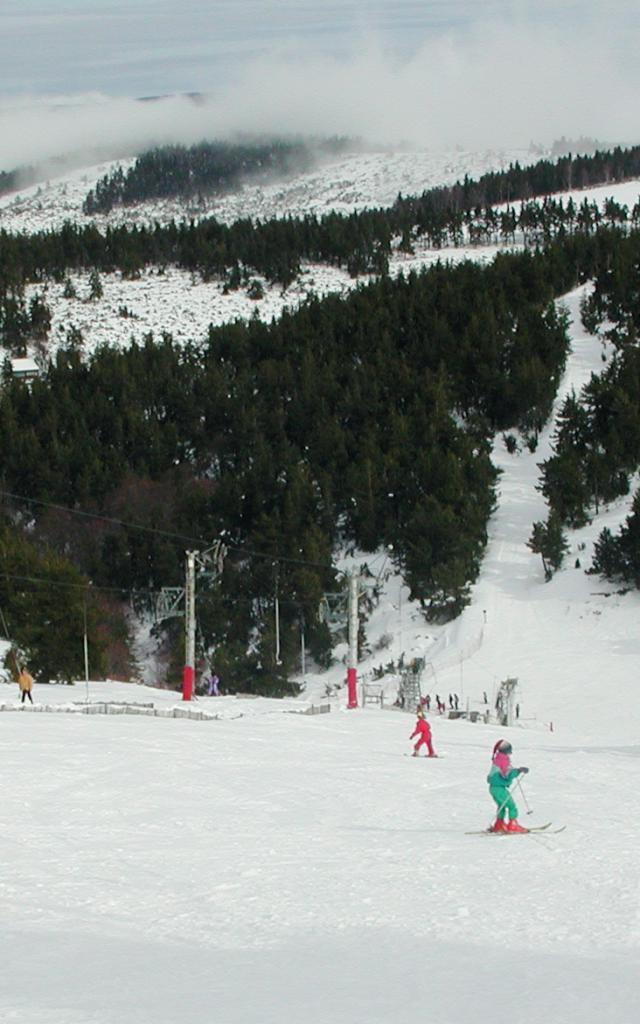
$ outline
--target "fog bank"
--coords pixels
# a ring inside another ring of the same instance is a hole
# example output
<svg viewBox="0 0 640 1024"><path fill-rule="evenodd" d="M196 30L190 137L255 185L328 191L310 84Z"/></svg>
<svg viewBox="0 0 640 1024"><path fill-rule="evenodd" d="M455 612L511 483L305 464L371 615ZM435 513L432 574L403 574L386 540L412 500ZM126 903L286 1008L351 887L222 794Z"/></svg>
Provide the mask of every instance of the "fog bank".
<svg viewBox="0 0 640 1024"><path fill-rule="evenodd" d="M569 34L561 21L555 30L534 20L514 20L477 26L464 32L453 29L430 34L407 59L390 52L379 34L364 33L348 55L292 53L290 48L274 49L243 64L242 71L197 99L178 94L146 102L97 92L51 95L24 94L0 97L0 170L5 170L71 152L97 150L118 157L154 144L170 142L189 143L239 132L355 135L395 145L402 141L428 147L526 146L532 141L548 144L560 136L590 136L609 141L640 142L637 96L640 86L640 64L628 59L628 48L635 45L632 32L623 43L619 24L598 19L576 24Z"/></svg>

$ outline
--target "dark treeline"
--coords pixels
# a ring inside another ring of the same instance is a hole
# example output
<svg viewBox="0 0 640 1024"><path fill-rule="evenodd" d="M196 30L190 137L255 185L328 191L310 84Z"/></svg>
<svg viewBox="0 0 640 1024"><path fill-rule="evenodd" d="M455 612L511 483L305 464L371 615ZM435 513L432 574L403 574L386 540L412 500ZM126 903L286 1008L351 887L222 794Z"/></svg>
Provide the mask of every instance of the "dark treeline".
<svg viewBox="0 0 640 1024"><path fill-rule="evenodd" d="M535 434L547 416L565 360L568 336L552 299L592 273L620 241L617 231L563 240L542 253L504 254L486 269L470 262L454 268L440 266L406 279L383 278L343 298L317 299L269 326L255 320L211 329L206 348L177 348L168 337L120 352L106 348L86 362L71 350L58 352L45 377L28 388L8 377L0 397L0 474L5 490L45 502L91 511L147 529L76 517L60 509L29 505L29 541L62 552L95 586L142 589L181 584L185 547L204 546L222 535L230 546L221 585L199 601L200 629L231 687L283 689L298 657L300 623L306 623L308 649L321 661L329 655L329 637L316 615L322 592L336 587L330 559L337 543L352 543L369 552L391 544L394 562L431 619L446 619L461 610L479 566L494 496L495 471L489 457L494 430L517 426ZM276 665L273 606L276 590L281 600L281 662Z"/></svg>
<svg viewBox="0 0 640 1024"><path fill-rule="evenodd" d="M613 251L606 265L601 268L594 280L592 289L582 303L581 312L583 323L591 333L600 334L613 344L619 352L630 346L636 346L640 338L640 245L636 235L631 235L626 243Z"/></svg>
<svg viewBox="0 0 640 1024"><path fill-rule="evenodd" d="M0 195L15 191L22 186L28 186L38 179L34 177L36 171L31 168L25 168L20 170L6 171L0 171Z"/></svg>
<svg viewBox="0 0 640 1024"><path fill-rule="evenodd" d="M571 394L565 401L559 415L554 442L554 455L542 465L542 489L552 510L558 514L563 522L575 527L586 524L592 509L597 512L599 505L629 492L630 476L640 464L640 348L637 343L640 320L640 235L635 232L620 240L594 270L594 292L583 301L582 314L586 327L595 332L606 316L610 321L605 332L616 345L614 356L601 374L594 374L578 396Z"/></svg>
<svg viewBox="0 0 640 1024"><path fill-rule="evenodd" d="M102 233L96 227L67 224L59 231L22 236L0 232L0 294L19 293L25 282L61 278L70 270L91 269L134 276L147 266L177 265L200 274L206 279L227 276L228 287L237 287L253 273L263 274L270 282L288 286L299 273L302 259L346 267L352 275L386 273L392 248L393 226L382 212L364 215L308 217L298 220L273 220L260 224L242 220L228 226L211 219L197 223L108 228ZM603 226L626 225L634 229L640 222L640 201L630 210L610 199L602 209L586 200L579 206L557 200L524 203L520 210L473 210L448 227L432 224L428 232L428 241L437 248L447 244L460 245L466 238L475 243L514 242L519 232L528 245L538 245L568 234L591 234ZM410 247L412 239L403 228L403 243Z"/></svg>
<svg viewBox="0 0 640 1024"><path fill-rule="evenodd" d="M211 218L179 224L107 228L102 233L93 225L81 227L67 224L60 230L24 236L0 232L0 329L9 347L30 328L21 295L25 282L61 278L70 270L89 269L135 276L148 266L176 265L200 274L204 278L225 278L229 289L248 284L253 273L286 287L298 276L303 260L344 267L353 275L386 273L394 244L409 251L418 236L434 247L470 243L514 242L518 233L528 245L540 245L567 234L592 233L602 226L625 225L634 228L640 223L640 201L630 210L611 199L602 208L586 199L579 205L548 197L541 202L527 201L517 210L512 205L501 209L475 202L482 193L488 199L496 193L495 175L485 175L479 182L430 191L418 200L399 199L390 210L372 210L347 216L335 214L254 222L247 219L226 226ZM593 176L623 171L625 153L631 162L635 151L614 150L609 164L602 153L580 161L593 161ZM541 186L551 165L545 161L518 172L514 180ZM477 189L486 181L486 194ZM529 170L532 177L519 179Z"/></svg>
<svg viewBox="0 0 640 1024"><path fill-rule="evenodd" d="M309 168L318 152L339 153L349 145L346 139L331 139L318 142L275 140L260 142L204 142L190 147L176 146L158 147L139 156L126 173L120 167L102 178L88 194L84 206L86 214L107 213L117 205L127 205L157 198L180 197L186 198L236 187L241 180L255 174L284 174ZM597 151L587 155L566 155L554 160L544 159L523 167L518 161L502 171L488 172L475 181L466 176L462 182L425 191L420 196L399 198L393 209L396 219L415 225L428 224L436 216L507 203L599 184L610 184L640 176L640 146Z"/></svg>
<svg viewBox="0 0 640 1024"><path fill-rule="evenodd" d="M407 250L419 236L435 248L468 240L475 243L513 242L518 231L529 244L541 244L560 234L595 231L600 225L629 224L634 228L640 221L640 202L631 211L610 199L602 212L595 203L545 199L543 203L524 202L519 210L509 206L497 211L492 204L503 194L521 191L520 199L546 187L554 174L560 186L575 160L583 178L591 168L592 184L632 174L640 147L581 158L565 158L554 165L544 160L530 168L515 168L448 188L431 190L418 199L398 199L394 207L345 215L334 214L254 222L247 219L225 226L211 218L182 224L108 228L102 233L94 226L77 227L67 223L60 231L42 232L28 236L0 233L0 295L21 289L25 282L63 275L69 270L92 268L135 276L146 266L173 263L208 277L227 277L230 288L243 283L251 272L264 275L269 281L287 286L298 276L302 260L346 267L354 275L386 272L394 240Z"/></svg>
<svg viewBox="0 0 640 1024"><path fill-rule="evenodd" d="M567 398L560 413L554 443L554 455L542 465L542 488L553 515L561 522L573 526L583 526L601 505L629 493L633 475L640 467L640 237L632 233L611 250L595 271L593 289L583 300L581 312L584 324L593 333L601 333L614 347L614 355L602 373L593 375L578 396L572 395ZM631 513L616 537L605 528L596 545L593 569L604 576L640 585L640 495L635 495Z"/></svg>
<svg viewBox="0 0 640 1024"><path fill-rule="evenodd" d="M90 639L94 672L101 673L105 668L105 630L101 626L122 630L122 613L115 614L106 601L89 597L87 581L65 553L57 553L52 547L37 542L18 526L20 520L11 522L8 517L0 516L0 605L3 629L7 629L13 641L43 678L69 680L82 677L82 660L77 649L85 628ZM15 663L11 666L17 676Z"/></svg>
<svg viewBox="0 0 640 1024"><path fill-rule="evenodd" d="M120 167L104 176L88 194L83 205L84 212L89 215L109 213L115 206L129 205L156 199L177 198L189 199L235 189L244 180L269 179L306 171L313 166L319 154L339 154L349 145L345 139L335 138L315 141L303 140L291 141L279 140L236 142L204 142L190 147L178 146L159 147L141 154L126 172Z"/></svg>
<svg viewBox="0 0 640 1024"><path fill-rule="evenodd" d="M410 247L412 239L421 237L435 247L460 243L466 235L472 242L511 241L517 229L526 234L563 230L587 230L598 223L601 216L596 205L547 203L542 212L533 205L519 213L512 209L496 211L493 207L591 185L613 183L640 176L640 146L597 152L588 156L565 156L555 161L543 160L522 168L517 162L504 171L493 172L449 186L433 188L415 197L401 197L388 209L369 210L348 216L331 215L288 220L285 234L276 227L281 221L252 225L257 237L247 246L246 224L237 231L208 221L203 224L203 244L213 248L201 270L219 274L238 264L252 267L272 280L287 284L297 275L301 259L318 260L347 266L352 273L381 272L390 253L392 238L401 237L403 247ZM86 213L107 212L117 203L129 203L167 195L191 196L207 190L232 187L253 168L287 170L296 161L310 160L307 144L272 143L254 147L217 143L188 148L168 147L142 155L127 175L120 169L100 181L85 203ZM605 212L604 219L626 219L619 209ZM333 148L345 145L344 140L334 140L324 144ZM280 260L273 251L274 244L283 246ZM635 222L640 221L640 206L631 214Z"/></svg>
<svg viewBox="0 0 640 1024"><path fill-rule="evenodd" d="M81 158L80 154L71 154L63 157L49 157L43 163L22 166L9 170L0 170L0 196L32 186L48 183L49 179L60 176L79 166L85 166L80 163ZM111 159L109 155L103 151L97 150L90 154L84 153L84 160L89 155L97 161L103 159Z"/></svg>
<svg viewBox="0 0 640 1024"><path fill-rule="evenodd" d="M43 181L45 175L42 167L28 165L9 171L0 171L0 195L23 189ZM53 159L48 161L46 169L49 175L64 173L68 168L66 161Z"/></svg>
<svg viewBox="0 0 640 1024"><path fill-rule="evenodd" d="M462 182L425 191L420 197L398 199L396 205L398 209L407 209L409 221L419 225L424 216L428 220L433 211L465 211L480 207L493 206L603 184L612 184L640 176L640 146L626 148L620 147L587 155L567 155L555 160L542 159L534 164L522 167L517 161L505 170L485 173L476 182L467 176Z"/></svg>
<svg viewBox="0 0 640 1024"><path fill-rule="evenodd" d="M619 581L630 584L640 590L640 490L637 490L633 498L631 512L618 532L614 535L609 528L604 528L595 545L592 571L612 581Z"/></svg>
<svg viewBox="0 0 640 1024"><path fill-rule="evenodd" d="M287 287L299 273L302 259L345 267L354 275L387 273L392 246L392 226L382 212L367 215L308 217L301 220L274 220L255 225L249 219L226 226L212 220L178 225L107 228L103 233L94 226L65 225L60 231L23 236L0 232L0 331L8 348L20 343L32 330L37 331L44 311L26 309L22 293L27 282L63 279L69 271L119 272L134 277L148 266L175 265L199 274L205 279L226 276L228 289L247 284L254 273ZM548 198L541 203L530 201L516 211L511 206L499 212L490 208L472 211L445 235L441 226L433 225L429 239L433 245L460 244L465 237L476 243L514 242L518 231L529 246L537 246L573 234L592 234L604 226L623 226L633 229L640 223L640 201L631 211L610 199L602 210L585 199L580 206ZM409 247L412 241L405 230L403 238Z"/></svg>

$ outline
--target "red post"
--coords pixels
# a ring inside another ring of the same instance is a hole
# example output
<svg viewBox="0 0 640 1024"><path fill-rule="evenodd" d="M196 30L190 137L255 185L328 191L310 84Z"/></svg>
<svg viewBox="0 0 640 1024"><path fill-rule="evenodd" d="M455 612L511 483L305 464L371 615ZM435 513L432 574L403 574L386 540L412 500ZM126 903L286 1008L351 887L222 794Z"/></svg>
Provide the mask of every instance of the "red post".
<svg viewBox="0 0 640 1024"><path fill-rule="evenodd" d="M194 679L194 668L186 664L183 669L183 675L182 698L185 701L189 701L192 699Z"/></svg>
<svg viewBox="0 0 640 1024"><path fill-rule="evenodd" d="M357 670L354 666L347 669L347 683L348 709L357 708Z"/></svg>
<svg viewBox="0 0 640 1024"><path fill-rule="evenodd" d="M347 667L347 695L348 701L347 705L349 709L357 708L357 675L358 653L358 639L359 623L358 619L359 577L355 570L349 573L348 610L348 639L349 649Z"/></svg>
<svg viewBox="0 0 640 1024"><path fill-rule="evenodd" d="M196 630L195 607L195 562L197 551L186 551L185 608L185 663L183 671L183 692L182 697L183 701L190 701L193 695L195 670L195 638Z"/></svg>

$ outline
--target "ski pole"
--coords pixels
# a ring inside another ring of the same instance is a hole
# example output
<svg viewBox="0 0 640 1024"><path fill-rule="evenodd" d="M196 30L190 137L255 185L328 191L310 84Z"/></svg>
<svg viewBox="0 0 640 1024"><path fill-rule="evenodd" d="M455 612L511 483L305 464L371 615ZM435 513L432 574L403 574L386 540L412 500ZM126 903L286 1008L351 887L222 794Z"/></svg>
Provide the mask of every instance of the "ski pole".
<svg viewBox="0 0 640 1024"><path fill-rule="evenodd" d="M526 812L529 816L532 812L532 809L529 804L523 788L519 778L517 778L516 781L521 793L526 808Z"/></svg>

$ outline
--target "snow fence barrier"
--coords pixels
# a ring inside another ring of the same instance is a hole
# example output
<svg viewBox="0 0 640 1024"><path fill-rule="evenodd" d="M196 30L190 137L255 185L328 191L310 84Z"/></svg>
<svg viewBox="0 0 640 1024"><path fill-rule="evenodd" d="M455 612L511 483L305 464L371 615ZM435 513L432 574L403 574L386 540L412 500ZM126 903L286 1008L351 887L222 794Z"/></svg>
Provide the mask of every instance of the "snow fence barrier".
<svg viewBox="0 0 640 1024"><path fill-rule="evenodd" d="M92 703L71 702L62 704L24 704L17 702L0 702L0 712L38 713L96 715L102 714L111 715L134 715L158 718L177 718L195 721L207 721L230 720L229 716L190 707L179 706L157 707L152 704L101 701ZM293 709L281 709L287 713L312 716L331 712L331 705L326 703ZM233 714L232 718L243 717L243 712Z"/></svg>
<svg viewBox="0 0 640 1024"><path fill-rule="evenodd" d="M85 704L76 703L70 704L24 704L14 702L10 703L0 703L0 712L41 713L95 715L99 714L116 715L139 715L162 718L182 718L200 721L212 721L221 719L219 715L200 710L179 707L157 708L151 704L147 705L104 702Z"/></svg>

